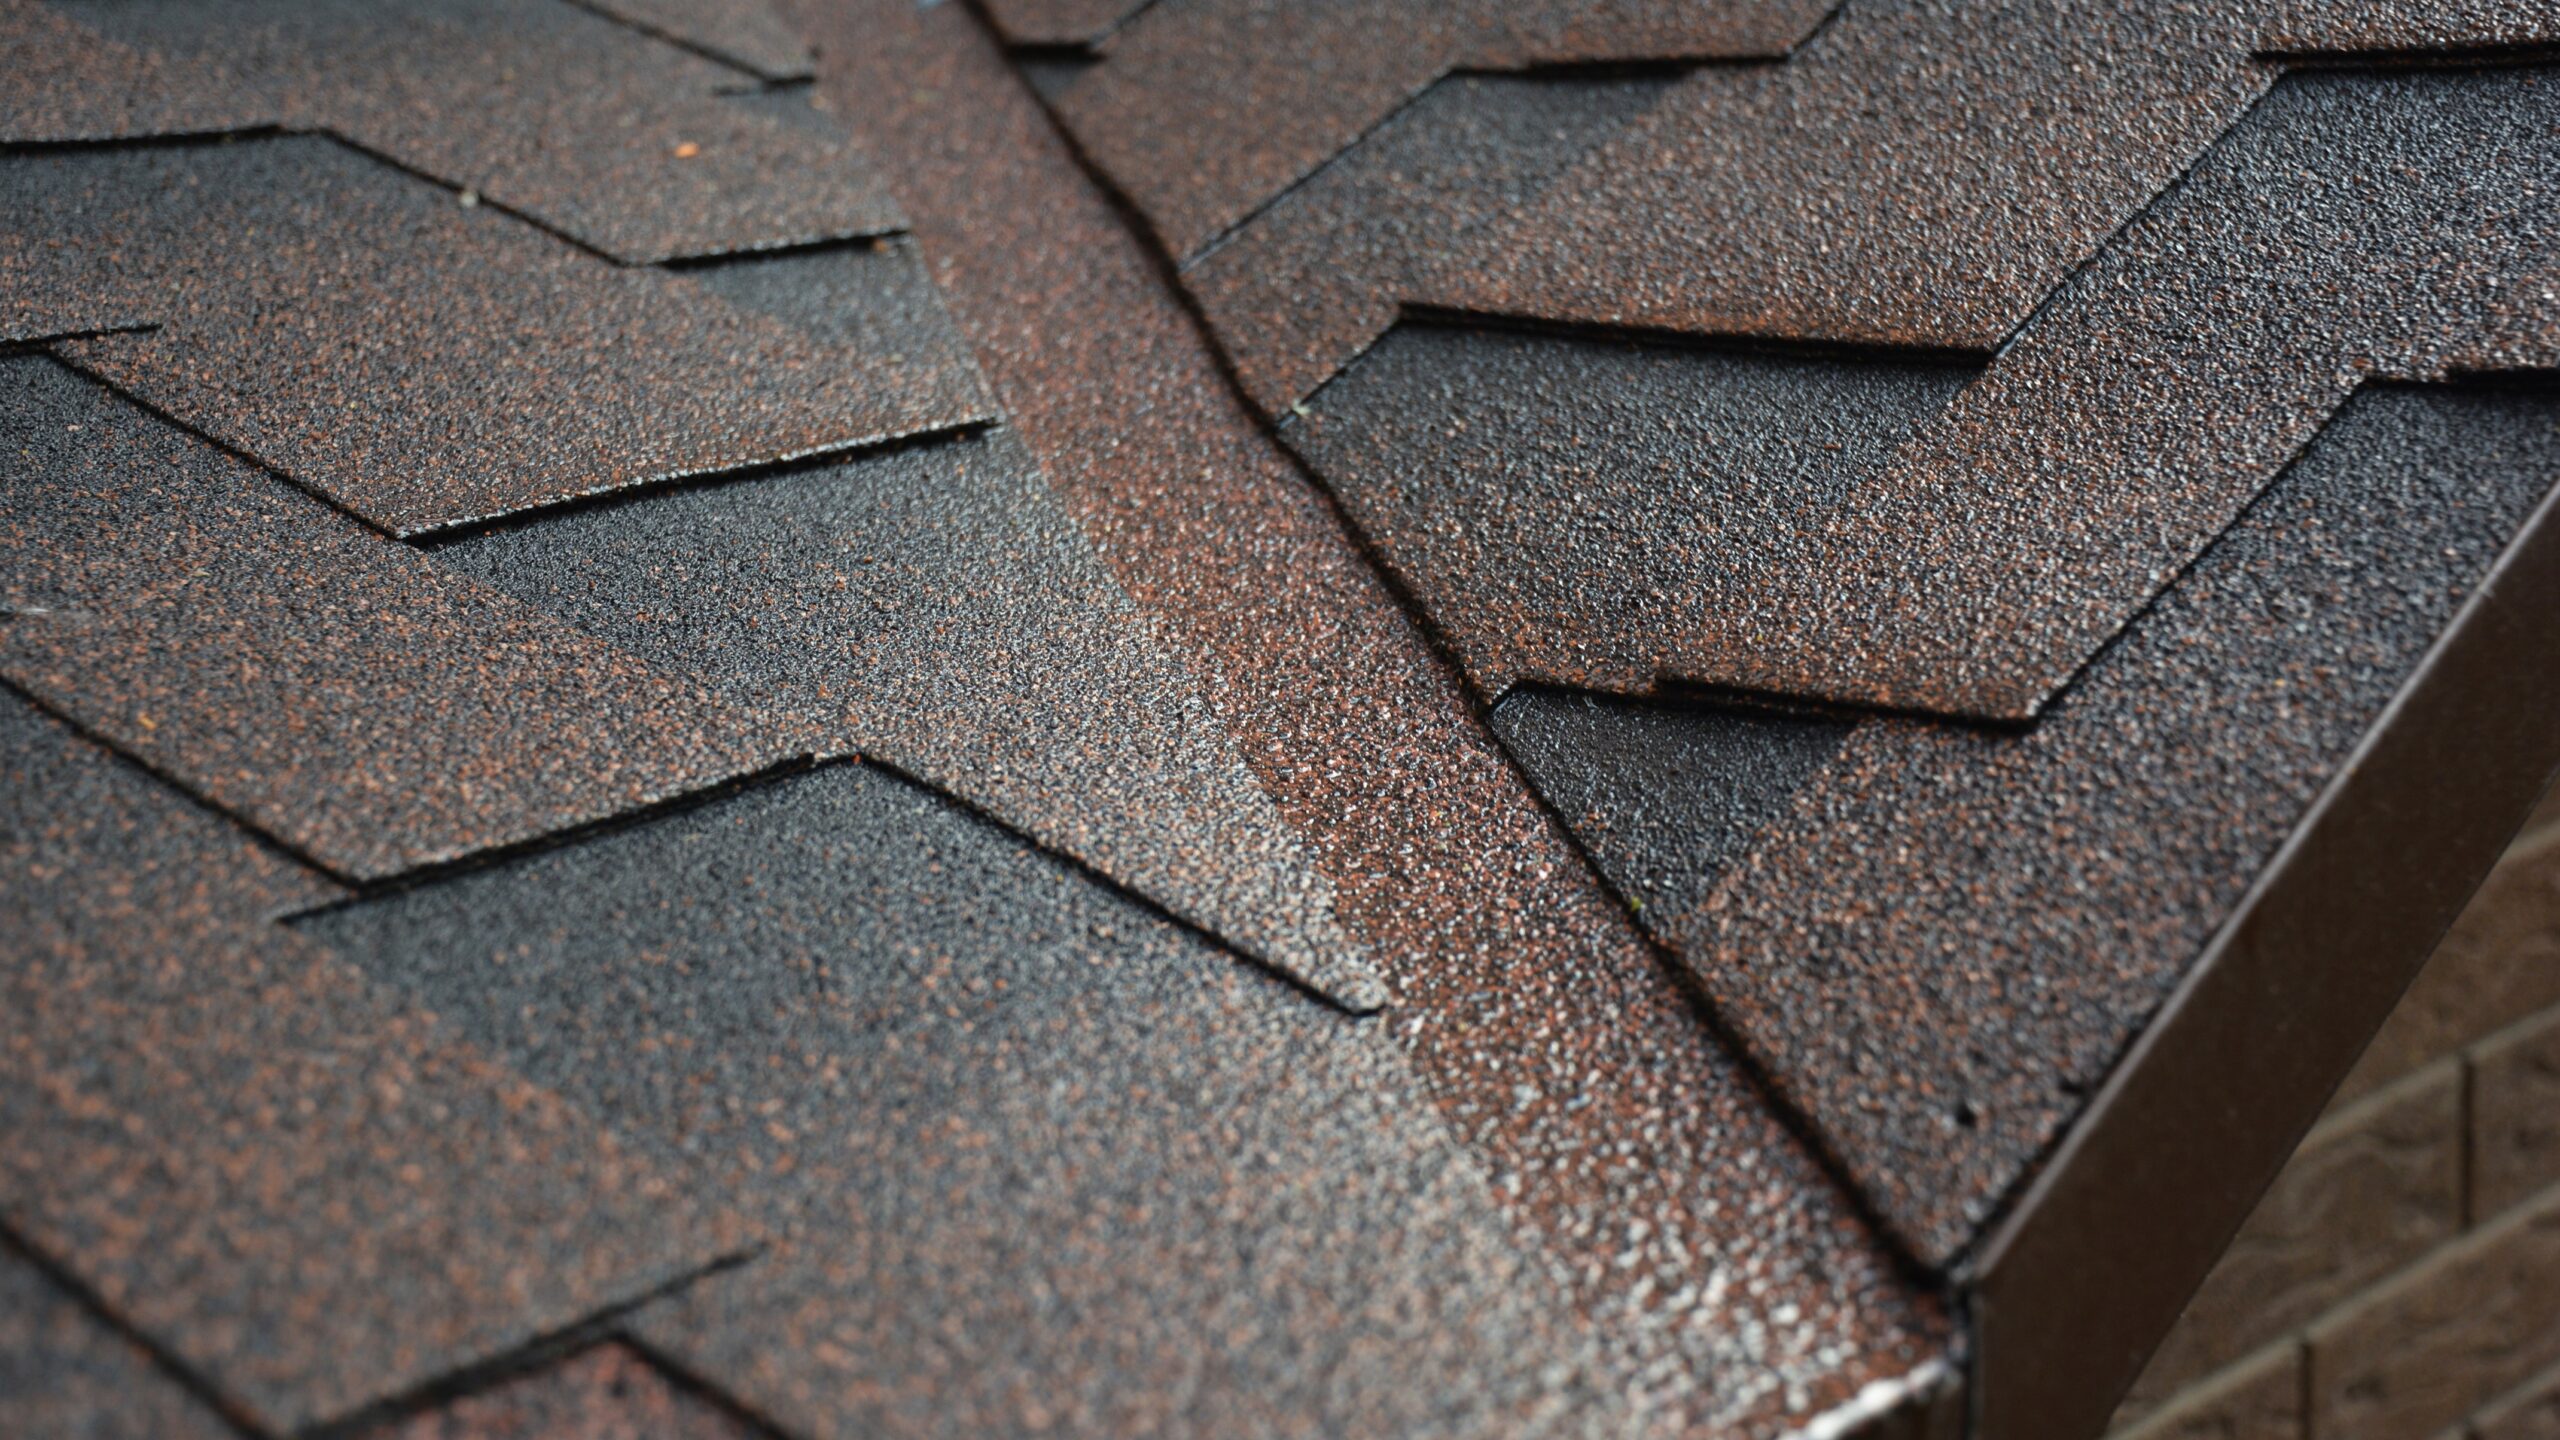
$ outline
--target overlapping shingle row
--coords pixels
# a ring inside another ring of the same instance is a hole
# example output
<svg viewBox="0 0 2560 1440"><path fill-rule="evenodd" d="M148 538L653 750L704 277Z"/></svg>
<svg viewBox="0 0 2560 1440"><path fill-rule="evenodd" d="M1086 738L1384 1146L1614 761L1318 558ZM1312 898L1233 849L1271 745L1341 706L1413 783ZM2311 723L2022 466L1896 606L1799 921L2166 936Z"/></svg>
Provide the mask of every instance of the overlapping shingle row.
<svg viewBox="0 0 2560 1440"><path fill-rule="evenodd" d="M1811 30L1824 12L1823 0L1739 3L1722 0L1472 0L1468 3L1374 3L1370 0L1159 0L1108 38L1102 62L1061 95L1058 104L1084 150L1131 196L1175 259L1189 259L1452 70L1668 59L1776 57Z"/></svg>
<svg viewBox="0 0 2560 1440"><path fill-rule="evenodd" d="M886 167L917 178L900 193L1015 428L1124 588L1198 664L1222 724L1335 883L1337 912L1374 955L1389 989L1387 1033L1410 1057L1426 1096L1494 1179L1495 1194L1565 1270L1576 1309L1602 1317L1617 1383L1652 1398L1659 1426L1772 1435L1925 1367L1950 1333L1940 1302L1909 1282L1721 1045L1545 815L1405 608L1348 540L1335 514L1228 394L1196 327L1103 195L1079 182L1065 147L963 14L880 0L823 16L820 48L843 62L821 78L822 96ZM956 116L936 96L997 96Z"/></svg>
<svg viewBox="0 0 2560 1440"><path fill-rule="evenodd" d="M0 1052L0 1206L11 1229L253 1422L282 1432L343 1417L688 1278L749 1248L755 1238L690 1172L643 1160L550 1093L530 1085L430 1014L387 995L341 958L271 923L278 911L328 901L337 889L12 696L5 707L5 906L12 923L6 999L13 1021Z"/></svg>
<svg viewBox="0 0 2560 1440"><path fill-rule="evenodd" d="M1153 642L1001 444L982 462L930 468L911 517L860 505L822 517L773 515L794 556L713 524L700 539L730 549L743 591L664 594L672 554L635 554L517 612L497 592L464 582L127 406L77 440L39 412L84 401L51 380L17 417L52 440L22 529L102 604L28 625L10 674L338 874L367 879L553 833L811 754L873 753L928 775L1349 1003L1374 1004L1373 981L1331 919L1326 885L1226 747L1198 723L1193 681ZM615 266L320 139L247 139L223 144L51 149L0 158L19 196L0 241L6 334L21 341L148 327L51 346L54 354L396 535L443 533L572 501L986 422L993 412L912 255L898 248L795 255L680 273ZM98 491L109 436L218 472L189 492L221 509L223 528L191 532L186 576L105 577L123 526L149 526L158 495ZM552 553L598 527L685 525L689 497L638 512L573 518L452 551ZM277 557L335 545L346 560L299 588L276 584ZM303 717L294 733L241 732L226 716L276 707ZM730 497L752 504L824 483L779 480ZM272 513L237 514L230 491L267 493ZM825 639L843 656L827 674L802 669ZM725 671L733 681L725 708L696 686ZM761 615L787 601L797 638ZM247 681L205 681L236 655ZM868 484L909 484L894 463ZM589 638L644 639L630 653Z"/></svg>
<svg viewBox="0 0 2560 1440"><path fill-rule="evenodd" d="M98 1410L99 1423L293 1431L411 1410L416 1433L503 1433L516 1404L561 1415L609 1350L454 1406L438 1394L596 1326L641 1330L806 1428L932 1421L956 1361L906 1368L959 1329L1018 1356L977 1403L1008 1412L1101 1337L1171 1357L1196 1340L1206 1304L1279 1326L1231 1375L1108 1400L1157 1410L1199 1393L1309 1417L1370 1400L1572 1415L1610 1402L1539 1343L1470 1343L1549 1313L1545 1277L1372 1032L1235 962L1210 936L1346 1006L1374 1006L1377 985L1293 827L1238 758L1189 667L1105 571L995 413L908 246L830 247L676 273L608 260L794 244L831 233L603 165L613 144L717 149L697 103L817 138L737 158L738 173L796 206L871 202L843 134L787 92L699 97L669 77L709 72L663 45L602 93L585 88L639 38L574 11L194 14L11 7L7 39L49 85L10 100L1 415L13 468L0 526L10 750L5 865L10 1033L0 1072L0 1219L128 1340L58 1332L64 1297L30 1279L3 1362L54 1372L121 1357L155 1378ZM1022 1308L1021 1273L976 1248L991 1233L1068 1249L1098 1216L1077 1289ZM450 926L409 935L444 970L354 926L533 885L477 917L496 953L455 953ZM580 972L543 986L568 1028L527 1039L499 981L573 940ZM550 152L584 211L491 178L489 145ZM758 1260L685 1317L618 1319L628 1307L754 1253ZM883 1301L911 1307L917 1356L840 1347ZM90 1393L52 1384L0 1400L0 1428L53 1423ZM686 839L748 807L816 817L687 852ZM397 114L275 110L277 76ZM617 967L680 981L670 1012L599 983ZM1366 1389L1264 1388L1268 1378L1336 1376L1365 1354ZM1267 1176L1221 1197L1228 1154L1259 1156ZM1413 1289L1463 1253L1476 1289ZM1421 1353L1449 1372L1435 1398L1406 1391ZM680 955L679 913L730 946ZM572 93L651 111L641 134ZM977 1156L965 1173L914 1163L953 1145ZM787 1098L810 1141L794 1144L764 1098ZM1135 1362L1096 1371L1096 1394L1126 1391ZM787 467L896 438L910 449ZM1139 1214L1164 1184L1187 1208ZM881 760L937 790L845 761Z"/></svg>
<svg viewBox="0 0 2560 1440"><path fill-rule="evenodd" d="M897 210L857 156L824 131L789 125L729 96L756 77L643 35L595 10L650 20L673 7L762 55L774 42L752 22L717 24L690 4L513 5L500 0L232 0L213 6L177 0L11 0L0 23L0 51L44 82L0 98L0 143L107 141L276 128L325 131L451 186L472 191L622 261L654 261L884 233L898 227Z"/></svg>
<svg viewBox="0 0 2560 1440"><path fill-rule="evenodd" d="M558 1425L705 1435L1826 1433L1935 1406L1958 1350L1949 1281L2542 505L2553 481L2560 80L2531 62L2560 26L2540 4L1344 4L647 0L1 1L0 246L0 919L0 1379L0 1427L528 1436Z"/></svg>
<svg viewBox="0 0 2560 1440"><path fill-rule="evenodd" d="M1933 1264L1955 1259L2047 1148L2424 650L2343 658L2336 635L2298 634L2281 664L2354 668L2363 690L2294 683L2303 718L2331 737L2222 794L2158 716L2101 765L2160 768L2115 792L2108 815L2153 807L2118 840L2001 798L2064 780L2012 771L2082 714L2231 530L2361 386L2548 369L2560 274L2549 199L2560 162L2551 77L2527 62L2559 33L2541 6L1992 6L1853 0L1780 62L1699 67L1681 78L1454 77L1318 165L1258 178L1233 234L1171 255L1236 374L1402 584L1487 701L1526 681L1672 701L1619 720L1617 701L1520 692L1500 722L1547 792L1906 1239ZM1055 112L1159 233L1180 237L1187 169L1121 144L1143 106L1115 36ZM1887 826L1984 838L1913 873L1846 863L1880 833L1841 797L1907 770L1938 807ZM1907 721L1949 748L1869 757L1805 704L2032 726L2025 734ZM2218 836L2161 868L2190 878L2175 900L2107 888L2083 851L2122 856L2168 827ZM2432 625L2524 519L2521 490L2477 543L2419 560ZM1687 915L1711 896L1718 915L1783 911L1803 921L1744 947ZM2248 619L2215 611L2188 643L2238 669ZM2166 702L2167 676L2147 677L2104 722L2129 725ZM2286 56L2367 57L2367 69L2286 77ZM1268 47L1225 62L1300 74L1307 58ZM2141 941L2082 928L2141 910ZM1960 781L1978 745L2001 778ZM1702 694L1749 702L1689 721ZM1959 925L1932 895L1979 908Z"/></svg>
<svg viewBox="0 0 2560 1440"><path fill-rule="evenodd" d="M1561 389L1551 374L1478 398L1470 379L1418 377L1396 359L1352 373L1313 405L1299 444L1459 643L1488 691L1518 676L1634 692L1672 680L1850 704L2016 720L2029 719L2250 500L2359 383L2549 366L2554 358L2517 326L2560 281L2560 242L2536 222L2549 203L2537 187L2560 161L2548 118L2554 86L2522 70L2406 79L2306 76L2288 82L2039 312L1975 379L1907 389L1908 366L1850 361L1661 360L1690 377L1730 371L1744 393L1773 384L1826 386L1779 422L1698 414L1694 377L1633 401L1597 377ZM1462 337L1446 347L1471 356L1515 342Z"/></svg>

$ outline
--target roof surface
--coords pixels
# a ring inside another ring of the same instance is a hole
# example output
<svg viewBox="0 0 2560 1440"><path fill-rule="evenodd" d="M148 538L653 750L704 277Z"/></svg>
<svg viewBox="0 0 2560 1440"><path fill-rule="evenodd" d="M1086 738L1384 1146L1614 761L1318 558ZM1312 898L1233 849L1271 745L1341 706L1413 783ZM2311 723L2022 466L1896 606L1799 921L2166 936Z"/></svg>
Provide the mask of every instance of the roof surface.
<svg viewBox="0 0 2560 1440"><path fill-rule="evenodd" d="M1955 1413L1978 1267L2109 1123L2109 1095L2345 786L2535 546L2560 466L2559 8L2545 3L1175 0L0 0L0 911L0 1434L40 1436L1873 1435Z"/></svg>

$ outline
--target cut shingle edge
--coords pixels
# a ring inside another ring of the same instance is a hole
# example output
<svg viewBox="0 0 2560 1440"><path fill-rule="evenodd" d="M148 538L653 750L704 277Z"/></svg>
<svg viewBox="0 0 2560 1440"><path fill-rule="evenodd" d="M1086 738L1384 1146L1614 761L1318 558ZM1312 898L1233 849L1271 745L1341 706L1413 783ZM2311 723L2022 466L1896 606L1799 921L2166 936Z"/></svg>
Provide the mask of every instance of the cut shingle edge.
<svg viewBox="0 0 2560 1440"><path fill-rule="evenodd" d="M814 73L814 58L810 50L763 0L725 0L707 5L698 0L566 0L570 4L602 14L660 40L733 67L768 82L794 82L808 79Z"/></svg>
<svg viewBox="0 0 2560 1440"><path fill-rule="evenodd" d="M2095 1436L2227 1242L2560 765L2560 736L2546 723L2560 686L2560 491L2544 499L2124 1057L1961 1278L1974 1295L1974 1433L1983 1440Z"/></svg>

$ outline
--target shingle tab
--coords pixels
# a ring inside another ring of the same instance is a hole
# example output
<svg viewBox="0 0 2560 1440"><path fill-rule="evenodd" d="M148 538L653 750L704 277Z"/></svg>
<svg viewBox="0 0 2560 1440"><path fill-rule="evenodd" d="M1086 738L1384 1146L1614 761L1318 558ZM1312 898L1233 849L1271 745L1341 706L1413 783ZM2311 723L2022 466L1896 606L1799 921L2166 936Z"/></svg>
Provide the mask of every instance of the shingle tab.
<svg viewBox="0 0 2560 1440"><path fill-rule="evenodd" d="M518 221L454 198L323 139L283 139L215 145L53 151L1 156L0 340L39 338L142 316L160 325L151 335L63 345L59 352L132 394L398 534L415 534L636 484L761 464L971 422L987 415L977 372L946 331L888 333L865 349L823 345L778 322L742 312L677 274L621 268L568 249Z"/></svg>
<svg viewBox="0 0 2560 1440"><path fill-rule="evenodd" d="M758 723L699 689L389 541L41 357L0 358L0 431L18 461L0 502L0 673L192 790L342 876L375 878L595 821L794 758L806 743L784 726Z"/></svg>
<svg viewBox="0 0 2560 1440"><path fill-rule="evenodd" d="M1448 284L1415 298L1472 310L1697 333L1986 350L1998 344L2036 305L2257 99L2275 72L2251 60L2247 5L2224 0L2194 5L1878 0L1856 4L1784 66L1700 71L1473 250L1476 264L1448 269Z"/></svg>
<svg viewBox="0 0 2560 1440"><path fill-rule="evenodd" d="M1971 385L1910 388L1914 369L1860 361L1785 368L1792 408L1749 411L1669 376L1756 375L1774 363L1671 353L1650 363L1620 346L1429 332L1392 343L1328 391L1293 437L1492 689L1514 674L1640 692L1663 678L1863 706L2019 720L2031 717L2247 503L2359 382L2551 363L2532 325L2560 271L2560 241L2536 222L2560 148L2560 90L2536 70L2293 77L2049 305Z"/></svg>
<svg viewBox="0 0 2560 1440"><path fill-rule="evenodd" d="M276 909L328 899L333 889L9 695L0 695L0 914L9 918L11 962L0 975L0 1209L13 1229L259 1425L281 1431L334 1420L661 1288L747 1247L752 1233L694 1196L681 1166L643 1162L577 1112L300 938L264 922Z"/></svg>
<svg viewBox="0 0 2560 1440"><path fill-rule="evenodd" d="M41 55L49 66L114 67L129 83L38 108L0 109L0 140L27 142L112 138L263 125L330 132L457 188L473 190L629 263L880 234L901 225L894 205L839 134L782 124L723 95L747 80L736 71L561 0L10 0L17 8L45 3L76 26L43 26ZM743 45L759 43L750 28L726 27Z"/></svg>
<svg viewBox="0 0 2560 1440"><path fill-rule="evenodd" d="M1428 293L1440 285L1436 266L1468 257L1469 237L1494 228L1572 160L1658 99L1669 82L1658 77L1601 81L1492 76L1447 77L1185 269L1181 278L1231 359L1245 392L1268 413L1282 413L1311 393L1396 322L1402 295Z"/></svg>
<svg viewBox="0 0 2560 1440"><path fill-rule="evenodd" d="M1624 692L1651 691L1663 677L1694 670L1700 637L1730 626L1731 575L1784 567L1820 538L1813 522L1835 508L1856 511L1900 443L1948 405L1977 373L1969 367L1627 344L1543 335L1413 325L1396 331L1314 401L1285 434L1432 618L1482 692L1497 695L1521 678Z"/></svg>
<svg viewBox="0 0 2560 1440"><path fill-rule="evenodd" d="M1106 574L1012 435L1001 433L810 471L589 509L437 548L437 560L577 625L665 674L688 677L824 751L885 761L961 797L1347 1005L1373 1009L1384 997L1366 959L1333 917L1331 886L1209 714L1203 691ZM753 283L781 290L813 263L801 259L758 263Z"/></svg>
<svg viewBox="0 0 2560 1440"><path fill-rule="evenodd" d="M1476 1169L1417 1102L1377 1029L1316 1007L940 799L867 767L833 767L557 852L310 918L302 929L592 1110L626 1137L737 1180L739 1202L779 1238L776 1250L639 1324L643 1339L799 1431L818 1435L1516 1433L1588 1426L1613 1400L1578 1374L1582 1344L1550 1276L1520 1252Z"/></svg>
<svg viewBox="0 0 2560 1440"><path fill-rule="evenodd" d="M1065 91L1056 106L1084 148L1146 215L1171 255L1185 260L1365 134L1444 75L1458 68L1515 69L1547 62L1776 57L1812 31L1831 0L1690 0L1473 0L1453 5L1434 0L1316 0L1159 0L1112 36L1100 64Z"/></svg>
<svg viewBox="0 0 2560 1440"><path fill-rule="evenodd" d="M14 1248L0 1242L0 1434L24 1437L79 1437L83 1440L231 1440L235 1432L131 1339L117 1332Z"/></svg>
<svg viewBox="0 0 2560 1440"><path fill-rule="evenodd" d="M777 14L770 0L571 0L649 32L736 65L770 81L804 79L811 73L813 56L803 38Z"/></svg>
<svg viewBox="0 0 2560 1440"><path fill-rule="evenodd" d="M2560 430L2543 393L2386 386L2363 391L2264 496L2024 734L1982 731L1911 719L1868 720L1790 799L1749 856L1702 884L1687 883L1687 856L1655 853L1614 870L1790 1098L1812 1116L1881 1211L1932 1261L1954 1256L2060 1130L2217 927L2560 471ZM1664 825L1620 808L1602 816L1607 835L1689 833L1711 847L1723 805L1714 783L1644 793L1649 807L1703 812L1692 825Z"/></svg>

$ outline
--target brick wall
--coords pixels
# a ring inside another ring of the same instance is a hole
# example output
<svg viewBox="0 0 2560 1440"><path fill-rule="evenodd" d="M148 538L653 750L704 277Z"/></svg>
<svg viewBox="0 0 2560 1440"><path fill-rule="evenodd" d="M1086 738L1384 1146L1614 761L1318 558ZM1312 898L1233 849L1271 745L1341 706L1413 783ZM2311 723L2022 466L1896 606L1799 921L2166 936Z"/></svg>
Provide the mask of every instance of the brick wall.
<svg viewBox="0 0 2560 1440"><path fill-rule="evenodd" d="M2119 1412L2111 1435L2126 1440L2560 1440L2560 797L2545 803L2466 911L2198 1293Z"/></svg>

